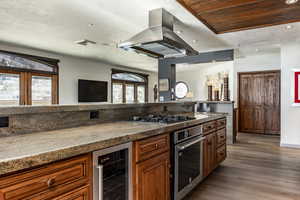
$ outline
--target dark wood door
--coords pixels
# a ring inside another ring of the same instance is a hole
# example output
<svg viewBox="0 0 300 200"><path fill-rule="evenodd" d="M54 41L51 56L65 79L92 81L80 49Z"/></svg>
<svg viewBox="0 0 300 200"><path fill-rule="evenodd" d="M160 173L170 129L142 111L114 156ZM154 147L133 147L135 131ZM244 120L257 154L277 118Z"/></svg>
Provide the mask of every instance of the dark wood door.
<svg viewBox="0 0 300 200"><path fill-rule="evenodd" d="M266 116L265 125L265 133L270 134L279 134L280 132L280 73L276 72L272 73L269 73L265 75L265 93L266 91L265 100L265 118Z"/></svg>
<svg viewBox="0 0 300 200"><path fill-rule="evenodd" d="M136 200L170 200L170 192L169 194L170 189L169 178L170 180L169 169L170 165L169 158L169 152L156 156L150 159L137 164L136 169L137 191Z"/></svg>
<svg viewBox="0 0 300 200"><path fill-rule="evenodd" d="M273 71L271 72L244 73L239 73L239 131L242 132L252 133L273 134L280 134L280 71Z"/></svg>

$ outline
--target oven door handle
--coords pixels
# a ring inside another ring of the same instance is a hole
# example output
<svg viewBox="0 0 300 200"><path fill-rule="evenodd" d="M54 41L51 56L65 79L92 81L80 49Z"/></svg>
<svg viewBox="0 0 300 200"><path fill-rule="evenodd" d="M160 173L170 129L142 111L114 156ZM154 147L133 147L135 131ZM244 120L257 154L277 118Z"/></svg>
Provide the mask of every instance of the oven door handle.
<svg viewBox="0 0 300 200"><path fill-rule="evenodd" d="M206 137L201 137L197 139L192 141L193 142L190 142L186 144L181 145L177 145L177 148L181 150L183 150L191 146L192 146L192 145L204 140Z"/></svg>

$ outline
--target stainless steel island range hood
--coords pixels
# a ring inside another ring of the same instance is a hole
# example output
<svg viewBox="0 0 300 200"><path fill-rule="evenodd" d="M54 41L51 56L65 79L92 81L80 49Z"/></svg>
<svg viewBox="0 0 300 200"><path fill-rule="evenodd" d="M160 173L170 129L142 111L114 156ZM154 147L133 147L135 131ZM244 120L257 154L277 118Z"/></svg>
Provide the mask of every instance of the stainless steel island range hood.
<svg viewBox="0 0 300 200"><path fill-rule="evenodd" d="M118 47L127 50L131 50L136 52L140 54L145 54L152 57L156 58L160 58L177 57L191 55L197 55L198 53L193 48L177 35L174 31L174 25L175 21L179 21L175 17L164 9L162 8L150 11L149 16L149 28L134 36L128 40L123 42L118 45Z"/></svg>

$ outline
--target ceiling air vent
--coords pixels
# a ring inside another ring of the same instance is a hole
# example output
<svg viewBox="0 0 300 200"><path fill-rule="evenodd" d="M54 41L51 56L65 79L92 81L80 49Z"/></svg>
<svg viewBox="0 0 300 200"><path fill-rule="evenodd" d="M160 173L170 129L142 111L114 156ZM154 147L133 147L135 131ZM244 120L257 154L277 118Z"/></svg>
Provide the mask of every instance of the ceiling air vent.
<svg viewBox="0 0 300 200"><path fill-rule="evenodd" d="M97 42L93 41L86 39L85 39L83 40L75 41L75 43L79 45L86 46L89 44L97 44L95 43Z"/></svg>

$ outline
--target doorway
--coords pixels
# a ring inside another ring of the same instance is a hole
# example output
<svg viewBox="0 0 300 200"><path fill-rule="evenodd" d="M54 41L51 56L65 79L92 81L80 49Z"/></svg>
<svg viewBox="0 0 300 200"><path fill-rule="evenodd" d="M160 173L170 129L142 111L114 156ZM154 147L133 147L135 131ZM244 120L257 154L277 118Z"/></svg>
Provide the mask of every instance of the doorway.
<svg viewBox="0 0 300 200"><path fill-rule="evenodd" d="M239 123L239 127L238 125L239 132L260 134L279 135L280 133L280 71L263 71L259 72L246 72L238 73L238 83L239 89L238 88Z"/></svg>

